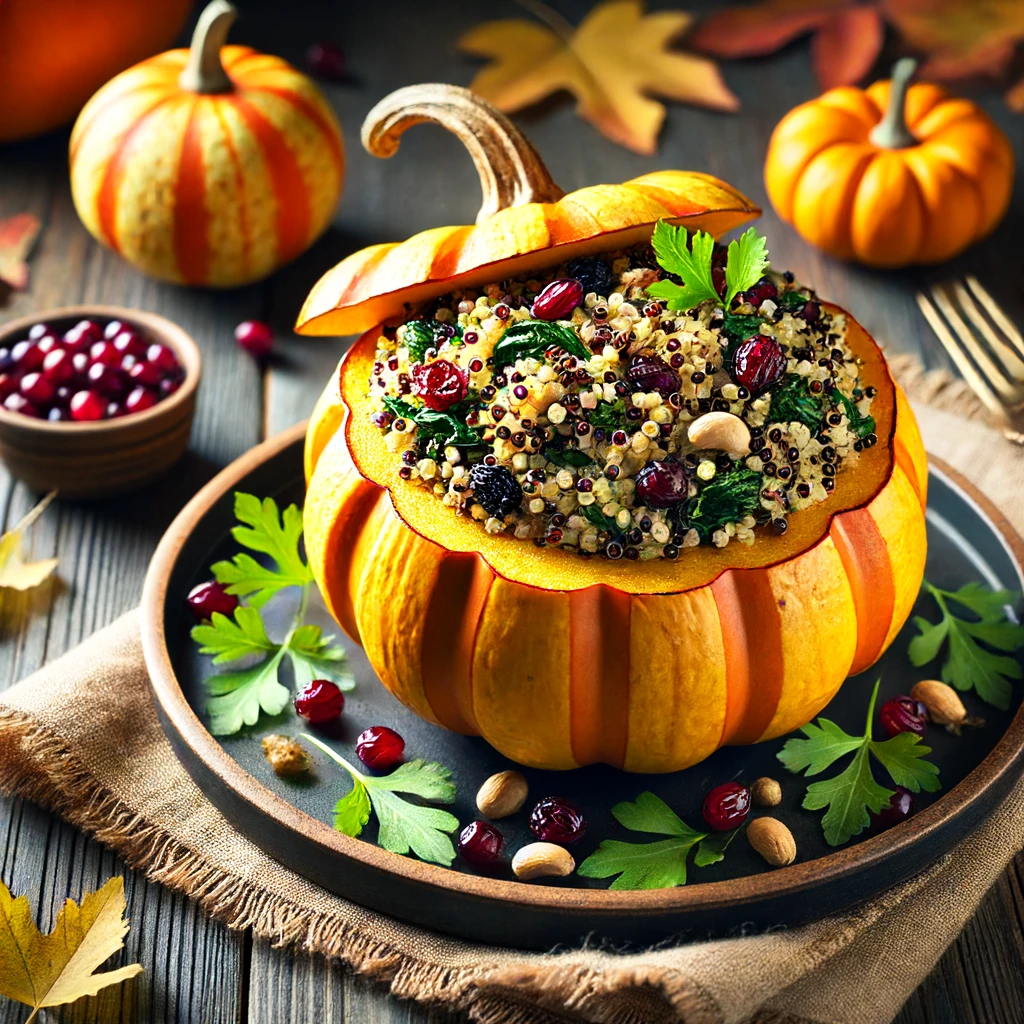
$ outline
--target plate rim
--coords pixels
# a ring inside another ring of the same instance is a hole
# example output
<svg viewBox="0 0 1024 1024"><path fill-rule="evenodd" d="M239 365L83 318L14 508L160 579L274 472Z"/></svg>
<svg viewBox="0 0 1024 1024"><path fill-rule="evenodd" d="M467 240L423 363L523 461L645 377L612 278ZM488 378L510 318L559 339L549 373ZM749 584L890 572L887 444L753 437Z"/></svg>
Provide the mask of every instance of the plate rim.
<svg viewBox="0 0 1024 1024"><path fill-rule="evenodd" d="M209 732L187 701L174 672L164 628L168 584L181 551L199 520L252 470L304 439L306 420L260 443L227 465L183 507L161 538L147 570L140 607L142 641L151 689L161 713L165 733L168 722L196 757L238 798L256 812L333 854L414 884L440 889L498 906L530 906L567 915L596 913L611 919L635 915L672 916L782 898L878 866L941 830L1012 772L1019 774L1024 761L1024 702L990 753L961 781L907 821L889 831L815 859L736 878L648 890L565 888L473 875L387 851L377 845L345 835L287 802L246 771ZM1024 575L1024 540L1001 511L968 480L938 457L928 454L929 470L934 469L986 516Z"/></svg>

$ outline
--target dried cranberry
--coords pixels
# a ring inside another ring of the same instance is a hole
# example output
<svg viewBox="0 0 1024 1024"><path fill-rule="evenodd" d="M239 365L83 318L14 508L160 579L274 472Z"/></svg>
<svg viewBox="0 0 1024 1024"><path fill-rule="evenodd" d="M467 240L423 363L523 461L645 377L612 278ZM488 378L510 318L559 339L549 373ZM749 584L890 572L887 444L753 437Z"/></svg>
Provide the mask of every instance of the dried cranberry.
<svg viewBox="0 0 1024 1024"><path fill-rule="evenodd" d="M705 797L702 808L703 817L708 826L717 831L728 831L741 825L749 815L751 803L751 796L748 788L736 782L727 782L713 788Z"/></svg>
<svg viewBox="0 0 1024 1024"><path fill-rule="evenodd" d="M880 711L880 721L885 732L891 737L903 732L912 732L923 737L927 731L928 709L923 703L909 696L900 695L885 702Z"/></svg>
<svg viewBox="0 0 1024 1024"><path fill-rule="evenodd" d="M807 323L814 323L819 319L820 313L820 307L818 302L812 299L808 301L798 315L801 318Z"/></svg>
<svg viewBox="0 0 1024 1024"><path fill-rule="evenodd" d="M309 70L313 75L325 79L336 81L342 81L346 79L346 65L343 51L337 44L330 42L318 42L309 46L306 52L306 63Z"/></svg>
<svg viewBox="0 0 1024 1024"><path fill-rule="evenodd" d="M271 327L265 323L258 321L244 321L236 326L234 333L237 344L254 358L259 359L267 358L273 347L273 333ZM161 369L170 369L170 367L161 366Z"/></svg>
<svg viewBox="0 0 1024 1024"><path fill-rule="evenodd" d="M740 298L748 302L755 308L759 307L761 303L767 300L775 300L778 294L777 287L772 280L763 276L752 288L742 294Z"/></svg>
<svg viewBox="0 0 1024 1024"><path fill-rule="evenodd" d="M583 300L585 293L583 283L573 278L567 278L551 282L539 294L531 306L531 316L537 319L547 321L563 320L570 318L574 310Z"/></svg>
<svg viewBox="0 0 1024 1024"><path fill-rule="evenodd" d="M401 760L405 744L403 738L392 729L382 726L372 726L364 731L357 739L355 749L360 760L368 767L375 770L385 770L394 766Z"/></svg>
<svg viewBox="0 0 1024 1024"><path fill-rule="evenodd" d="M103 418L106 410L106 401L93 390L82 390L74 394L70 401L70 414L72 419L76 421L95 421Z"/></svg>
<svg viewBox="0 0 1024 1024"><path fill-rule="evenodd" d="M713 266L711 271L712 283L715 290L720 297L724 299L727 285L726 277L724 268L720 266Z"/></svg>
<svg viewBox="0 0 1024 1024"><path fill-rule="evenodd" d="M786 370L786 359L778 342L773 338L758 334L741 342L732 357L732 376L737 383L745 387L753 394L759 394L779 380Z"/></svg>
<svg viewBox="0 0 1024 1024"><path fill-rule="evenodd" d="M876 813L870 814L870 829L872 833L878 833L886 830L908 819L914 813L914 802L913 797L909 790L901 786L896 786L894 794L890 801L889 806Z"/></svg>
<svg viewBox="0 0 1024 1024"><path fill-rule="evenodd" d="M680 376L658 356L641 354L634 357L625 375L626 380L631 386L633 391L656 392L666 397L678 391L680 386Z"/></svg>
<svg viewBox="0 0 1024 1024"><path fill-rule="evenodd" d="M228 594L224 585L214 580L210 580L197 585L189 593L186 600L188 605L197 618L202 621L210 619L213 613L217 612L226 615L231 615L239 605L239 600L237 596Z"/></svg>
<svg viewBox="0 0 1024 1024"><path fill-rule="evenodd" d="M469 376L467 372L448 360L439 359L429 363L415 366L412 372L413 390L416 395L422 398L428 408L435 411L443 411L465 398L468 391Z"/></svg>
<svg viewBox="0 0 1024 1024"><path fill-rule="evenodd" d="M645 465L636 476L636 492L644 505L650 508L669 508L680 504L687 498L689 482L689 474L684 464L672 458L661 461L653 461Z"/></svg>
<svg viewBox="0 0 1024 1024"><path fill-rule="evenodd" d="M572 261L567 265L566 270L568 277L579 281L584 290L584 294L594 293L606 299L614 289L614 278L610 266L602 259L595 257L581 257Z"/></svg>
<svg viewBox="0 0 1024 1024"><path fill-rule="evenodd" d="M327 680L312 680L295 696L294 705L297 714L314 724L323 724L338 718L344 709L344 696L336 684Z"/></svg>
<svg viewBox="0 0 1024 1024"><path fill-rule="evenodd" d="M536 804L531 813L529 823L530 829L537 838L543 841L567 845L579 841L585 835L587 823L580 808L571 802L561 797L545 797Z"/></svg>
<svg viewBox="0 0 1024 1024"><path fill-rule="evenodd" d="M461 831L458 842L458 851L466 861L479 868L492 869L499 864L505 838L496 827L486 821L478 820L469 824Z"/></svg>

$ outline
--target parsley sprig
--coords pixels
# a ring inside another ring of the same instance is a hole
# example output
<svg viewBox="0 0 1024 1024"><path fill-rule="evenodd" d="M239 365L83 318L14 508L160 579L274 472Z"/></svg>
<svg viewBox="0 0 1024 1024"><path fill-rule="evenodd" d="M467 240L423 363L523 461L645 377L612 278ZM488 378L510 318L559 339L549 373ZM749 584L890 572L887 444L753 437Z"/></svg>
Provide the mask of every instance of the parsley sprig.
<svg viewBox="0 0 1024 1024"><path fill-rule="evenodd" d="M878 784L871 771L871 756L882 765L894 783L916 793L922 790L932 792L939 790L938 767L924 758L931 750L916 733L904 732L884 741L875 741L872 736L873 717L880 683L880 678L876 683L870 700L864 734L860 736L851 736L830 720L821 717L801 729L806 738L792 738L786 742L778 758L790 772L817 776L849 753L855 754L850 763L838 776L809 784L802 806L809 810L827 809L822 821L825 841L832 846L841 845L870 825L869 813L877 813L888 806L895 792Z"/></svg>
<svg viewBox="0 0 1024 1024"><path fill-rule="evenodd" d="M286 659L290 663L297 688L315 679L330 679L345 691L354 688L354 679L347 666L345 652L315 624L305 622L312 573L298 550L302 534L302 515L293 504L281 512L272 498L261 501L250 494L235 494L235 513L241 524L231 531L236 541L244 547L267 556L271 564L265 565L243 552L211 566L217 580L246 601L230 616L215 612L209 622L195 626L190 635L200 646L200 653L210 655L215 665L245 662L244 666L211 676L206 683L208 695L206 706L213 735L230 735L256 723L261 711L272 716L282 713L291 698L291 690L280 682L279 671ZM281 643L270 639L260 610L285 587L301 587L301 598L290 628Z"/></svg>
<svg viewBox="0 0 1024 1024"><path fill-rule="evenodd" d="M912 619L919 631L909 645L908 653L913 666L920 667L937 658L944 642L948 641L947 655L941 670L941 680L963 691L974 689L983 700L1001 710L1009 709L1012 692L1010 680L1020 680L1024 674L1019 662L1011 653L1024 646L1024 626L1008 620L1006 609L1013 606L1019 595L1007 590L991 590L974 581L954 591L943 590L924 580L923 587L938 603L942 618L934 624L920 615ZM949 607L951 601L977 616L973 619L959 615Z"/></svg>
<svg viewBox="0 0 1024 1024"><path fill-rule="evenodd" d="M738 239L729 243L725 270L726 290L724 298L719 296L712 279L712 259L715 239L707 232L697 231L691 237L685 227L672 225L663 220L658 222L653 233L652 242L658 263L667 271L681 279L682 285L666 279L653 284L646 290L651 297L667 300L670 310L689 311L708 299L728 310L737 293L751 287L759 280L769 263L765 237L750 228Z"/></svg>
<svg viewBox="0 0 1024 1024"><path fill-rule="evenodd" d="M607 840L577 868L579 876L590 878L605 878L617 875L610 889L654 889L684 885L687 880L687 864L690 851L697 847L694 862L699 868L723 860L725 849L738 830L711 834L694 830L688 826L656 795L648 791L640 794L634 802L623 802L612 808L612 814L625 828L634 831L665 835L671 838L647 843L635 843Z"/></svg>
<svg viewBox="0 0 1024 1024"><path fill-rule="evenodd" d="M454 803L456 788L449 769L439 763L416 760L404 763L387 776L370 776L359 771L343 757L314 736L303 733L304 738L345 769L351 777L354 787L338 801L335 807L334 828L348 836L358 837L369 820L371 809L378 819L378 842L386 850L405 855L411 851L423 860L450 866L456 856L449 834L458 829L459 821L447 811L410 802L398 794L406 794L446 804Z"/></svg>

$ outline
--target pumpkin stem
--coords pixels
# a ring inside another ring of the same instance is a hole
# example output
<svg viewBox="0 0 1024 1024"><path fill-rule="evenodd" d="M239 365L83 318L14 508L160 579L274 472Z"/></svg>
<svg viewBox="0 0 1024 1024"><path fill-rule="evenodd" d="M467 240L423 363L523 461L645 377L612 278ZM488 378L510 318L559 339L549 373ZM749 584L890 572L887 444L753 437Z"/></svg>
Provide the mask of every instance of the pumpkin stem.
<svg viewBox="0 0 1024 1024"><path fill-rule="evenodd" d="M204 94L230 93L234 87L221 62L220 51L226 42L228 31L238 15L237 9L226 0L213 0L205 8L201 14L193 34L188 61L179 78L179 85L183 90Z"/></svg>
<svg viewBox="0 0 1024 1024"><path fill-rule="evenodd" d="M899 149L915 145L919 142L906 125L906 97L910 82L917 66L917 61L912 58L902 58L893 66L888 104L882 120L875 126L869 137L872 144L887 149Z"/></svg>
<svg viewBox="0 0 1024 1024"><path fill-rule="evenodd" d="M565 194L553 180L533 146L508 118L489 103L462 87L432 83L404 87L386 96L369 112L362 126L362 144L369 153L384 159L397 152L400 137L406 129L418 123L435 122L456 135L469 152L480 176L483 199L476 223L481 223L500 210L536 202L555 202Z"/></svg>

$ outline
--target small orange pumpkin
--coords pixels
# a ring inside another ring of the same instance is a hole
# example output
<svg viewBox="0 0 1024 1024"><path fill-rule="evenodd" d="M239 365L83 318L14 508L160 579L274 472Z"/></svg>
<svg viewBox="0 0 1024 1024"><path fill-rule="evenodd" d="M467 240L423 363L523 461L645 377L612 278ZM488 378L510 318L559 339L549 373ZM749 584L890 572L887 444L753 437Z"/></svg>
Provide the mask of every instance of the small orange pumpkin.
<svg viewBox="0 0 1024 1024"><path fill-rule="evenodd" d="M326 229L340 196L344 167L343 142L335 116L315 84L284 61L246 47L222 45L237 11L224 0L213 0L200 17L190 50L171 50L135 66L110 81L86 104L73 130L70 148L72 194L81 219L92 234L145 273L181 284L230 287L261 279L303 252Z"/></svg>
<svg viewBox="0 0 1024 1024"><path fill-rule="evenodd" d="M807 722L828 702L847 675L867 668L893 640L915 601L924 568L927 471L924 452L912 412L873 341L851 318L847 341L862 360L862 380L879 391L871 407L881 443L861 453L856 473L834 497L794 517L785 536L767 535L752 547L700 548L675 561L591 560L480 531L479 525L448 510L425 489L399 478L381 432L370 423L367 390L383 320L406 317L406 304L464 286L559 264L579 253L608 251L649 237L659 217L720 234L759 212L743 196L710 176L678 171L659 171L619 185L599 185L562 195L529 144L504 116L464 91L440 85L402 89L370 112L363 136L377 152L392 153L405 126L436 119L468 141L478 165L487 201L476 226L436 228L400 243L374 246L348 257L317 284L298 320L300 333L350 332L368 326L328 383L310 421L306 445L307 495L303 521L310 564L327 605L346 632L361 643L386 688L421 717L460 732L481 735L505 755L526 765L559 770L602 761L635 772L669 772L691 765L721 746L777 737Z"/></svg>
<svg viewBox="0 0 1024 1024"><path fill-rule="evenodd" d="M896 63L892 81L878 81L864 91L851 87L838 87L792 110L780 121L771 138L765 168L766 189L776 212L808 241L835 256L882 268L946 261L993 230L1008 208L1014 174L1014 156L1008 138L977 105L927 83L908 85L916 64L909 58Z"/></svg>

